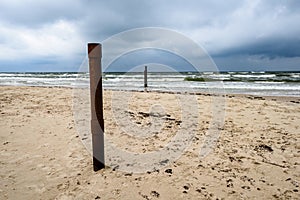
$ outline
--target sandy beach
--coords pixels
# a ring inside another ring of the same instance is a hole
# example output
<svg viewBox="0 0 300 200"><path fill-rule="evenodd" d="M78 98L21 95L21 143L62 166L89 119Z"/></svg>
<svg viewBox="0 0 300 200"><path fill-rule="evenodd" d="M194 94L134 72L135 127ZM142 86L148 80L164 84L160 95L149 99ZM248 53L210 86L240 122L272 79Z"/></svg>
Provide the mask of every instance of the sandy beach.
<svg viewBox="0 0 300 200"><path fill-rule="evenodd" d="M93 172L92 157L83 142L89 141L90 135L86 135L87 139L78 134L78 129L75 124L73 102L73 90L69 88L25 87L18 87L0 86L0 93L0 174L1 178L0 187L0 199L300 199L300 133L300 98L284 97L262 97L246 95L226 95L224 126L219 130L220 134L212 151L205 158L198 158L201 147L206 137L212 117L211 111L211 96L198 94L196 98L199 106L197 112L201 114L196 125L190 127L186 132L193 132L194 136L191 143L179 159L159 169L142 173L130 173L119 170L115 167L108 167L97 172ZM119 101L114 101L115 105L111 104L112 98L125 93L120 91L104 91L104 100L105 135L117 144L120 148L139 153L146 153L161 148L180 130L185 119L180 117L179 104L173 94L152 92L130 92L131 100L124 116L128 116L132 123L146 130L156 118L151 117L149 110L164 107L163 114L169 118L162 122L162 128L158 129L157 134L142 141L124 133L118 126L117 118L123 116L114 116L112 107L117 108ZM150 107L156 103L162 106Z"/></svg>

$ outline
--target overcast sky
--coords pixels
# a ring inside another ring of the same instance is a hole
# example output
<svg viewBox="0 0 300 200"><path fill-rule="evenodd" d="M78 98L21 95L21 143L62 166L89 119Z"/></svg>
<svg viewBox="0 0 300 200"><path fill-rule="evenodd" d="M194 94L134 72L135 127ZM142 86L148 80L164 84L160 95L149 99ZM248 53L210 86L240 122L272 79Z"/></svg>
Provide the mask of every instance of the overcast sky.
<svg viewBox="0 0 300 200"><path fill-rule="evenodd" d="M205 49L212 58L220 70L258 71L267 70L300 70L300 0L209 0L205 1L197 0L146 0L61 0L57 1L41 0L0 0L0 71L77 71L81 63L86 56L86 43L91 42L102 42L111 36L130 29L146 27L158 27L170 29L179 32L192 40ZM160 57L168 56L173 60L169 54L157 50L157 54L161 53ZM155 55L152 61L158 63L162 61ZM140 52L139 57L148 56L146 50L144 55ZM174 59L173 65L179 64L178 59ZM128 45L135 41L127 41ZM122 63L118 62L122 69Z"/></svg>

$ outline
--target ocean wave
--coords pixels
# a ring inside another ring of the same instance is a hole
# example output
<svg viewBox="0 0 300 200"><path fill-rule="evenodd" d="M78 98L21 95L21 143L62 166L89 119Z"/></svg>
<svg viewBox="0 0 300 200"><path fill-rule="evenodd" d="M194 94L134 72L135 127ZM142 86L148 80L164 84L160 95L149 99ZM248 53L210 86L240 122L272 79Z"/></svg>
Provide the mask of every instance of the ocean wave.
<svg viewBox="0 0 300 200"><path fill-rule="evenodd" d="M197 92L210 92L207 90L218 91L224 90L229 93L244 93L248 94L254 92L265 95L267 94L272 95L287 95L300 96L300 72L218 72L208 72L198 73L194 72L166 73L159 73L149 72L148 77L148 89L155 91L159 90L164 91L171 91L188 92L192 91ZM58 86L67 87L89 87L89 73L85 72L77 73L78 72L40 73L31 73L0 73L0 85L23 86L49 86L54 87ZM103 75L103 87L106 89L140 90L144 89L143 85L144 77L143 73L111 73L105 72Z"/></svg>

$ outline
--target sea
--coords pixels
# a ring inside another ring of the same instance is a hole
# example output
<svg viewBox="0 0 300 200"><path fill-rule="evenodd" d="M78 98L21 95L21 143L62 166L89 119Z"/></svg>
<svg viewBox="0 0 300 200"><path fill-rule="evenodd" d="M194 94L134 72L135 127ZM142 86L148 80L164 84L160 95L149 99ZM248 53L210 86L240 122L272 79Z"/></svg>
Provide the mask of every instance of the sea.
<svg viewBox="0 0 300 200"><path fill-rule="evenodd" d="M149 72L147 78L147 91L161 91L189 93L193 92L200 93L214 93L237 94L244 94L270 96L289 96L300 97L300 71L288 72L266 72L261 72L177 72ZM0 85L4 86L29 86L54 87L89 88L89 73L85 72L36 72L16 73L2 72L0 75ZM118 72L107 72L103 74L103 89L118 90L141 91L145 90L144 85L144 74L137 72L126 73Z"/></svg>

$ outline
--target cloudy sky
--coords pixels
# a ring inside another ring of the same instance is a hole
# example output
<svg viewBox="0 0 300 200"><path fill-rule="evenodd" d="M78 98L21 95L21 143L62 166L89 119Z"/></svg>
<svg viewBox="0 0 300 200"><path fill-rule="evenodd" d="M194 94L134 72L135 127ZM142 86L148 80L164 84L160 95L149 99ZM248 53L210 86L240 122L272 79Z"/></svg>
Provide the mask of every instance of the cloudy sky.
<svg viewBox="0 0 300 200"><path fill-rule="evenodd" d="M77 71L86 55L86 43L91 42L103 42L113 35L133 28L154 27L164 28L175 31L194 41L210 55L220 70L244 70L251 71L274 70L300 70L300 0L209 0L205 1L195 0L146 0L62 0L58 1L40 0L0 0L0 71ZM151 62L159 63L167 57L171 60L168 65L184 63L162 51L142 51L136 55L143 57L148 57L153 54ZM126 44L133 44L139 35L127 39ZM124 66L129 63L123 58ZM122 62L118 62L119 67L122 66ZM132 55L127 58L137 57Z"/></svg>

